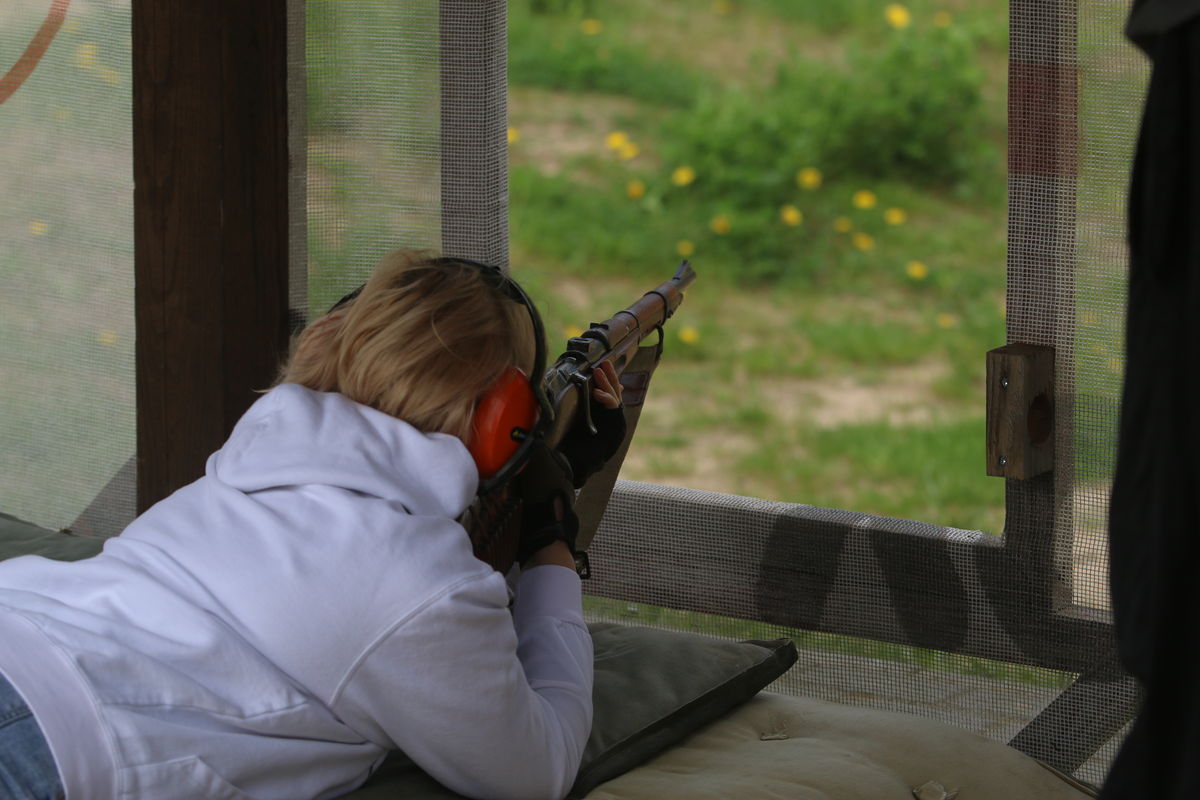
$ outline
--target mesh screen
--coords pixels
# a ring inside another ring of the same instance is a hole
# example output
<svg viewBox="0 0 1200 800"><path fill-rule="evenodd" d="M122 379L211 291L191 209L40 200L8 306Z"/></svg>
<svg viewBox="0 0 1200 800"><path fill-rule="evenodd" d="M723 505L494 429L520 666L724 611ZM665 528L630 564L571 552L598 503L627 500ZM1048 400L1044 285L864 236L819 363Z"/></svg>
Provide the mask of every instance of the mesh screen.
<svg viewBox="0 0 1200 800"><path fill-rule="evenodd" d="M127 521L133 516L133 465L122 471L135 449L133 290L133 246L129 3L115 0L68 4L59 0L8 0L0 5L0 75L11 70L31 44L48 43L41 60L0 107L0 357L0 510L52 528L71 526L119 470L120 478L91 513Z"/></svg>
<svg viewBox="0 0 1200 800"><path fill-rule="evenodd" d="M997 539L984 534L854 513L646 484L621 482L591 548L592 575L586 607L592 619L689 630L736 639L790 637L799 645L799 664L771 687L774 691L926 716L1013 744L1094 784L1103 779L1133 702L1132 686L1115 673L1076 683L1106 651L1106 630L1055 623L1045 617L1037 599L1027 594L1017 575L1027 566L1011 559Z"/></svg>
<svg viewBox="0 0 1200 800"><path fill-rule="evenodd" d="M1072 353L1076 390L1073 443L1076 449L1073 504L1074 570L1073 602L1084 606L1108 610L1107 573L1107 507L1115 463L1117 414L1123 376L1125 307L1128 276L1125 207L1132 158L1148 76L1148 61L1121 34L1128 11L1126 3L1088 2L1080 6L1077 36L1080 72L1079 129L1081 133L1078 177L1075 270L1075 323Z"/></svg>
<svg viewBox="0 0 1200 800"><path fill-rule="evenodd" d="M369 273L382 254L399 247L431 248L501 264L507 264L507 219L504 3L455 0L354 4L322 0L310 0L306 4L303 46L291 48L304 52L307 95L307 195L308 298L294 298L295 308L310 298L319 312Z"/></svg>
<svg viewBox="0 0 1200 800"><path fill-rule="evenodd" d="M345 3L332 0L312 0L306 3L305 38L299 47L292 41L291 51L303 51L307 86L307 237L309 298L294 298L294 307L304 308L310 298L320 312L367 276L383 254L397 247L440 247L441 203L439 185L440 145L438 55L438 3L434 0L397 3Z"/></svg>

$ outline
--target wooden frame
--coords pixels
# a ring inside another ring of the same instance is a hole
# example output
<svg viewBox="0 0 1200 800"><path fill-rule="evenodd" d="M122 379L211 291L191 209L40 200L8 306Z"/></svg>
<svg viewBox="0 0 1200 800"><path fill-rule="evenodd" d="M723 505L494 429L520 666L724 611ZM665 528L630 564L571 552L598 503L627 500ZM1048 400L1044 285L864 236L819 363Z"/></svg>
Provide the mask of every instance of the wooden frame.
<svg viewBox="0 0 1200 800"><path fill-rule="evenodd" d="M219 0L198 4L134 0L132 6L137 374L138 511L200 475L208 455L219 448L258 390L269 386L287 342L288 227L287 0Z"/></svg>

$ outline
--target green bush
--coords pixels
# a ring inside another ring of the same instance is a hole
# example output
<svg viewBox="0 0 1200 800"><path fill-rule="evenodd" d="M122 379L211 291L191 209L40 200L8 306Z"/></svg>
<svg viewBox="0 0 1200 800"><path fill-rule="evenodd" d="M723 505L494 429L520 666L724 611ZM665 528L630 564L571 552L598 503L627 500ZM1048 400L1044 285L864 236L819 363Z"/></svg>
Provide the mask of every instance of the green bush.
<svg viewBox="0 0 1200 800"><path fill-rule="evenodd" d="M937 31L925 37L902 32L895 35L890 45L877 55L860 51L852 57L850 74L842 87L833 82L826 86L828 118L823 157L832 168L850 170L869 177L907 179L917 183L948 183L968 177L980 153L983 113L980 92L983 79L967 37L955 31Z"/></svg>
<svg viewBox="0 0 1200 800"><path fill-rule="evenodd" d="M784 203L794 192L796 171L811 165L833 180L862 178L942 185L968 179L982 154L984 118L980 95L983 78L968 38L958 30L894 31L880 50L852 49L845 69L796 59L780 69L775 84L761 91L726 90L705 96L696 107L675 116L665 150L674 163L691 164L704 179L697 181L696 190L742 207Z"/></svg>
<svg viewBox="0 0 1200 800"><path fill-rule="evenodd" d="M742 0L740 5L748 11L764 12L782 19L809 25L825 33L841 33L855 25L865 25L870 20L877 20L880 14L880 4L874 0L836 0L832 2L798 2L794 0Z"/></svg>
<svg viewBox="0 0 1200 800"><path fill-rule="evenodd" d="M529 15L514 7L509 16L509 80L511 84L569 91L590 91L621 95L650 103L679 107L690 105L696 96L700 80L692 71L648 57L644 49L624 44L618 32L601 26L592 34L584 32L584 21L573 16Z"/></svg>

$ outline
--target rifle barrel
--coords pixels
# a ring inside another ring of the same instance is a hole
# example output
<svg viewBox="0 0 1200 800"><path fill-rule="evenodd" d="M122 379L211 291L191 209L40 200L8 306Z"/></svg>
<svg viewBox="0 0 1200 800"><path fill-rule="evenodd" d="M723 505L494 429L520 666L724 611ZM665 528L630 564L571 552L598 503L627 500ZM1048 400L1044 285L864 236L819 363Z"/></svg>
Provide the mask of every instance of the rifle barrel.
<svg viewBox="0 0 1200 800"><path fill-rule="evenodd" d="M547 439L553 444L558 442L579 406L580 381L590 380L592 370L605 360L610 360L619 375L623 373L637 347L645 337L662 326L673 314L683 300L683 292L695 279L696 275L689 262L683 261L671 279L646 293L631 306L618 312L605 322L594 323L581 335L568 340L567 350L546 373L544 383L556 412L555 424Z"/></svg>

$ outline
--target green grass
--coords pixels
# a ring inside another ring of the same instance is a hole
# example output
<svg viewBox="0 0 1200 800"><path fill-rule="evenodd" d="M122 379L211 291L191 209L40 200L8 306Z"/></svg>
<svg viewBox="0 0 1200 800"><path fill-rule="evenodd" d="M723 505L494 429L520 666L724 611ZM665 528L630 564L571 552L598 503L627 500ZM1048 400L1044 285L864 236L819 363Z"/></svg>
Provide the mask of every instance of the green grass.
<svg viewBox="0 0 1200 800"><path fill-rule="evenodd" d="M642 47L630 44L620 18L612 18L593 35L581 31L582 20L568 16L512 13L509 25L509 79L515 85L579 92L594 92L614 94L648 103L675 106L688 106L699 92L703 78L697 71L675 62L659 58Z"/></svg>
<svg viewBox="0 0 1200 800"><path fill-rule="evenodd" d="M845 508L998 533L1003 525L1003 482L984 475L983 353L1004 343L1003 37L981 31L1006 30L1006 5L994 2L952 11L950 27L933 25L937 3L911 4L911 25L892 29L873 2L821 5L749 1L696 9L693 5L624 0L599 7L545 3L541 15L522 2L511 6L512 47L521 50L533 30L556 46L513 54L510 124L520 133L510 152L511 240L515 273L545 301L551 336L614 311L669 274L683 247L701 275L667 336L668 347L626 476ZM884 110L871 71L900 72L879 47L916 71L933 70L912 89L919 104L944 91L975 93L956 112L977 114L954 124L932 112L912 128L913 109ZM928 140L928 148L868 165L863 156L837 156L830 147L891 126L893 136L863 145L871 149ZM645 73L651 85L665 74L683 76L670 90L627 81L626 67ZM938 136L966 125L977 126L972 151ZM804 165L822 169L821 185L805 189L795 179ZM619 43L623 49L606 74L594 53ZM607 145L614 130L638 146L631 156ZM939 49L962 69L922 60ZM692 167L694 179L682 186L672 178L679 166ZM841 112L848 102L861 103L862 121ZM786 224L783 206L800 211L801 224ZM574 62L585 62L588 82L578 82ZM763 32L783 29L795 47ZM863 189L873 194L873 203L854 202ZM540 58L536 75L522 64Z"/></svg>

